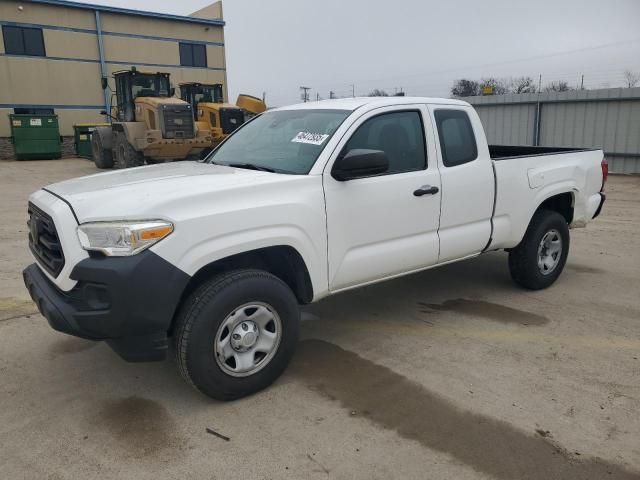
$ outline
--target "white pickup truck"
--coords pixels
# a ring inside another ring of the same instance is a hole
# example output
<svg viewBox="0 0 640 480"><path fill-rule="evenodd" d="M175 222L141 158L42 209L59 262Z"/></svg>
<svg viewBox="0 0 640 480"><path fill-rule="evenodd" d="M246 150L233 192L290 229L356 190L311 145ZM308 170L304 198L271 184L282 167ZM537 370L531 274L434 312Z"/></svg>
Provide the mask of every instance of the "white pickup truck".
<svg viewBox="0 0 640 480"><path fill-rule="evenodd" d="M509 268L516 283L531 290L550 286L562 272L569 249L569 227L582 227L601 212L606 167L601 150L488 145L478 115L469 104L457 100L398 97L331 100L272 109L242 126L203 161L174 163L110 172L53 184L30 195L29 246L36 262L24 270L24 281L35 303L54 329L85 338L106 341L128 361L162 360L172 344L179 369L187 381L205 394L218 399L238 398L266 387L284 371L295 349L299 328L299 305L314 302L334 293L503 249L509 252Z"/></svg>

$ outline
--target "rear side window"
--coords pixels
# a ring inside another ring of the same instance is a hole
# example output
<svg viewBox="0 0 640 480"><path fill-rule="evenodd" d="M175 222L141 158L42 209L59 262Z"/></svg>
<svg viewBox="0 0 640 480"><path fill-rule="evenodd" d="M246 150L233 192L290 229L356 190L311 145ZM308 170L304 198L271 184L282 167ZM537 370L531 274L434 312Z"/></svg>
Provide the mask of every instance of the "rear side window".
<svg viewBox="0 0 640 480"><path fill-rule="evenodd" d="M434 112L436 121L444 166L450 167L459 165L473 161L477 158L477 147L473 130L468 115L463 110L453 110L439 109Z"/></svg>
<svg viewBox="0 0 640 480"><path fill-rule="evenodd" d="M382 114L368 119L356 130L345 146L342 152L344 154L353 149L366 149L381 150L385 152L389 161L389 168L386 174L391 174L425 169L427 165L425 147L425 141L420 113L416 111L403 111Z"/></svg>

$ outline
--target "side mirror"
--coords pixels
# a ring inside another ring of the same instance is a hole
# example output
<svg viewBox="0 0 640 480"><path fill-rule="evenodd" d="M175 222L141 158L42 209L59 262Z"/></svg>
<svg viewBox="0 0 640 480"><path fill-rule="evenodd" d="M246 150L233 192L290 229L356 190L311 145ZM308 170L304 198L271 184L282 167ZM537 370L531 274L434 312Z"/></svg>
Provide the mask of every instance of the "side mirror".
<svg viewBox="0 0 640 480"><path fill-rule="evenodd" d="M343 156L338 158L334 163L331 174L337 181L346 181L358 178L367 177L385 173L389 167L388 159L384 151L379 150L361 149L353 149Z"/></svg>

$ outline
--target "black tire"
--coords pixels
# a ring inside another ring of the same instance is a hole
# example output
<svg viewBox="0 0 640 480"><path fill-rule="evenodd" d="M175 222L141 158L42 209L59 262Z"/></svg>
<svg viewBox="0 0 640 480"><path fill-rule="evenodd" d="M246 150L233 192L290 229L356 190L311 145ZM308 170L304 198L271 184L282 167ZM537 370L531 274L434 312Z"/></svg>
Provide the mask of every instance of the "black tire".
<svg viewBox="0 0 640 480"><path fill-rule="evenodd" d="M270 273L258 270L238 270L216 276L202 285L191 294L179 310L174 331L174 351L178 367L185 380L203 394L219 400L232 400L249 395L265 388L275 381L286 368L295 350L299 334L300 311L295 295L285 283ZM255 372L247 376L237 377L224 371L215 352L214 344L224 330L224 323L252 302L261 303L271 307L270 312L275 311L280 321L280 340L270 359Z"/></svg>
<svg viewBox="0 0 640 480"><path fill-rule="evenodd" d="M136 167L144 165L144 157L140 152L136 151L128 141L125 134L122 132L114 132L113 164L115 168L119 169Z"/></svg>
<svg viewBox="0 0 640 480"><path fill-rule="evenodd" d="M100 169L105 169L112 168L114 164L112 153L110 149L104 147L103 143L103 139L101 133L96 129L93 133L91 138L92 150L92 156L95 166Z"/></svg>
<svg viewBox="0 0 640 480"><path fill-rule="evenodd" d="M569 250L570 242L569 228L566 219L558 212L542 209L535 213L520 244L509 252L509 268L512 279L522 287L533 290L537 290L546 288L553 284L562 272L565 265ZM549 268L545 265L539 267L539 248L543 248L540 253L545 254L545 247L540 247L544 238L559 239L561 248L557 256L549 259L554 268Z"/></svg>

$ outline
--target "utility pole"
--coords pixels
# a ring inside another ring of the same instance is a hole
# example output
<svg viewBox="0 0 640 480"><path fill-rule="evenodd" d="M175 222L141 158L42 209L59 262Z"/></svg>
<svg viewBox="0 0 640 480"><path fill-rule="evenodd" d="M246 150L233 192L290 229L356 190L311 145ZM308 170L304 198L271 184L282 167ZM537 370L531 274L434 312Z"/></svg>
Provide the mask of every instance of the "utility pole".
<svg viewBox="0 0 640 480"><path fill-rule="evenodd" d="M353 84L351 85L352 89L352 97L356 98L355 97L355 85Z"/></svg>
<svg viewBox="0 0 640 480"><path fill-rule="evenodd" d="M316 101L319 101L320 100L320 96L318 91L316 94Z"/></svg>
<svg viewBox="0 0 640 480"><path fill-rule="evenodd" d="M332 91L329 92L329 97L330 99L334 99L335 97L335 93Z"/></svg>
<svg viewBox="0 0 640 480"><path fill-rule="evenodd" d="M301 94L301 98L305 103L309 101L309 89L310 91L311 87L300 86Z"/></svg>
<svg viewBox="0 0 640 480"><path fill-rule="evenodd" d="M541 83L542 75L540 73L539 77L538 90L538 92L541 92Z"/></svg>
<svg viewBox="0 0 640 480"><path fill-rule="evenodd" d="M584 90L584 75L583 73L581 77L580 90Z"/></svg>
<svg viewBox="0 0 640 480"><path fill-rule="evenodd" d="M266 91L263 91L262 98L263 103L267 104L266 103Z"/></svg>

